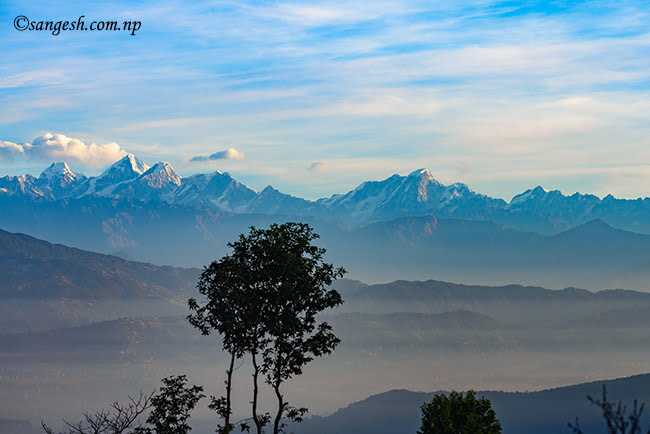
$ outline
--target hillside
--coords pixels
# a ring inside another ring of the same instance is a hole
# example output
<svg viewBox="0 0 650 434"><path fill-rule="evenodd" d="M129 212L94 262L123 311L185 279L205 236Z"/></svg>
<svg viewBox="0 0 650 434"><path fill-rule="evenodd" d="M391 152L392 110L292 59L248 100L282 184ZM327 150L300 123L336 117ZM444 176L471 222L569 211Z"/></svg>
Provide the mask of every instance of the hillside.
<svg viewBox="0 0 650 434"><path fill-rule="evenodd" d="M227 243L248 230L250 226L265 227L274 222L301 220L310 224L321 237L317 243L328 250L327 260L346 267L351 278L371 282L389 281L398 279L417 280L433 279L466 283L497 285L516 283L554 288L574 286L595 289L621 288L647 290L650 276L650 236L613 228L602 221L596 220L554 236L547 236L489 222L439 218L435 216L407 217L357 228L322 219L211 211L198 207L172 205L162 202L144 204L127 198L115 199L100 197L38 203L0 197L0 219L6 230L23 232L48 241L150 263L188 267L200 267L227 253Z"/></svg>
<svg viewBox="0 0 650 434"><path fill-rule="evenodd" d="M518 392L514 393L490 391L478 392L478 396L484 396L490 400L502 424L504 434L525 433L535 434L564 433L571 433L567 424L574 421L577 416L585 432L594 433L605 433L599 408L589 405L586 396L600 397L603 383L607 385L609 400L622 400L630 405L635 398L650 404L650 373L630 377L586 383L535 392ZM412 434L418 430L420 419L420 405L432 398L433 393L415 392L404 390L391 390L351 404L326 417L312 417L300 425L292 427L298 432L307 434L327 432L333 434L353 433L358 434ZM646 414L645 423L650 422Z"/></svg>
<svg viewBox="0 0 650 434"><path fill-rule="evenodd" d="M23 298L42 299L63 297L79 299L99 298L106 299L150 298L179 299L194 286L199 270L155 266L151 264L129 261L113 256L95 253L46 242L24 234L13 234L0 229L0 297L5 299L12 298Z"/></svg>

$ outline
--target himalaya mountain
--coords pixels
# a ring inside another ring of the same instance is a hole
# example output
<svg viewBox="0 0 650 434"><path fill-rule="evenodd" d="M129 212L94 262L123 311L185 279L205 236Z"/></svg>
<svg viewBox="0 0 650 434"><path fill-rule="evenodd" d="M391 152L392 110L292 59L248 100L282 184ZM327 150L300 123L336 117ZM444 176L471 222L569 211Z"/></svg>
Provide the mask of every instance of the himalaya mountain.
<svg viewBox="0 0 650 434"><path fill-rule="evenodd" d="M475 284L500 284L518 283L557 288L572 286L594 289L620 288L646 290L650 268L650 236L637 232L650 232L650 200L621 200L576 194L571 197L537 188L520 194L508 202L476 193L463 184L442 185L426 170L416 171L407 176L394 175L382 181L365 182L345 195L310 201L281 193L270 186L258 192L238 182L227 173L216 172L181 178L167 162L149 166L130 154L94 178L78 174L63 163L53 164L37 178L29 175L0 178L0 228L12 232L23 232L50 242L160 265L200 267L228 252L227 243L252 226L265 227L272 223L299 220L310 224L322 238L318 243L328 250L328 260L346 267L351 278L374 282L402 279L433 279Z"/></svg>
<svg viewBox="0 0 650 434"><path fill-rule="evenodd" d="M459 183L444 185L438 182L427 169L417 170L406 176L394 175L384 180L365 182L350 192L312 201L284 194L269 186L259 192L240 183L227 173L217 172L180 178L169 163L159 162L150 167L130 153L96 177L87 177L71 170L66 163L54 163L38 177L27 175L0 178L0 196L20 198L38 202L98 198L123 199L147 203L163 203L174 206L202 208L216 212L276 215L320 218L357 227L376 222L434 214L441 218L448 218L489 221L547 234L553 234L598 218L613 226L638 232L650 233L650 198L631 200L617 199L609 195L602 199L592 195L577 193L568 197L557 190L549 191L539 187L525 191L508 202L474 192L468 186Z"/></svg>

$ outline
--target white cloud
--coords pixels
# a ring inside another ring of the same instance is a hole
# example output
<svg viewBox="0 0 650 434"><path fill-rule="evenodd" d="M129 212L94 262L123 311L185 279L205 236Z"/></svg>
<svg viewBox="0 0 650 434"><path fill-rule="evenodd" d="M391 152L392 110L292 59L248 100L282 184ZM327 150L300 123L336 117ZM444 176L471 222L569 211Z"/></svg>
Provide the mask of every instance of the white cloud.
<svg viewBox="0 0 650 434"><path fill-rule="evenodd" d="M0 141L0 160L13 160L17 156L24 154L24 146L12 142L4 141Z"/></svg>
<svg viewBox="0 0 650 434"><path fill-rule="evenodd" d="M47 133L28 143L18 144L0 140L0 159L9 160L22 157L33 160L48 161L59 161L74 162L93 167L98 167L112 163L127 154L117 143L113 142L100 145L93 143L87 144L78 139L68 137L62 134L55 134Z"/></svg>
<svg viewBox="0 0 650 434"><path fill-rule="evenodd" d="M231 147L224 151L220 151L212 154L208 156L203 156L199 155L194 157L189 160L195 162L202 162L212 160L230 159L231 160L244 160L244 154Z"/></svg>

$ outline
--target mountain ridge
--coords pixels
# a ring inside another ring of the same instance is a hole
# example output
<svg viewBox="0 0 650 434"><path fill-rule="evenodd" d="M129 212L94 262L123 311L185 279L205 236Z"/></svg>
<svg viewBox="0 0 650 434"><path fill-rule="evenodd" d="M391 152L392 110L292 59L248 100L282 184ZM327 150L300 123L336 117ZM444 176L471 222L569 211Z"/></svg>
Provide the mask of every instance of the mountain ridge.
<svg viewBox="0 0 650 434"><path fill-rule="evenodd" d="M623 400L628 406L635 398L642 402L650 400L648 389L650 382L650 374L640 374L608 380L599 380L530 392L477 391L476 395L489 399L503 427L504 432L518 433L523 432L534 434L551 433L571 433L568 422L575 423L575 418L579 417L581 428L586 432L601 432L605 426L599 408L588 403L586 396L601 397L602 386L606 384L609 398L614 401ZM294 425L290 427L308 434L324 432L336 434L351 433L395 434L416 432L420 423L420 405L431 400L435 393L447 393L446 391L428 392L417 392L404 389L393 389L350 404L325 417L315 416L308 418L300 425ZM643 416L644 425L648 418Z"/></svg>
<svg viewBox="0 0 650 434"><path fill-rule="evenodd" d="M239 182L227 172L216 171L183 178L177 175L172 166L164 161L150 166L130 153L95 177L77 174L64 162L53 163L37 178L31 175L7 176L0 178L0 196L19 196L36 202L98 197L127 198L142 202L164 202L171 205L199 207L226 212L324 218L357 227L403 217L416 217L434 214L441 218L448 218L489 221L546 234L554 234L598 218L613 226L637 232L650 233L650 198L632 200L615 198L609 195L601 199L595 195L578 193L566 196L558 190L547 190L539 186L516 195L509 201L477 193L463 183L441 184L428 169L418 169L405 176L395 174L380 181L366 181L347 193L333 195L315 200L308 200L283 193L269 186L259 192ZM57 171L58 175L53 178L50 174Z"/></svg>
<svg viewBox="0 0 650 434"><path fill-rule="evenodd" d="M0 297L5 298L46 299L71 296L82 299L138 298L161 299L184 301L184 294L193 288L198 273L198 269L185 269L130 261L114 256L97 253L47 242L25 234L8 232L0 229Z"/></svg>

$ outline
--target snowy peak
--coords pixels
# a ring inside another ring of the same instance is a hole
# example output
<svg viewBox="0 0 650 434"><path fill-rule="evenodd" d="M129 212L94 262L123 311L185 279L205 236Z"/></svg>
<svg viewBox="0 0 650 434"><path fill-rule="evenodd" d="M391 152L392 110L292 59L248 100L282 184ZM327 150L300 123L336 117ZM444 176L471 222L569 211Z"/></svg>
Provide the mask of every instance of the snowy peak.
<svg viewBox="0 0 650 434"><path fill-rule="evenodd" d="M364 182L351 191L312 201L285 194L269 186L258 192L239 182L228 173L218 171L181 178L168 162L158 162L152 168L131 154L127 154L108 168L100 176L88 178L73 172L65 162L52 163L36 179L30 175L0 177L0 199L12 196L25 197L41 201L49 201L61 199L126 198L135 201L167 204L228 212L322 218L354 226L360 226L407 217L420 217L433 215L443 218L490 221L512 225L523 229L549 233L570 228L600 217L617 227L636 228L646 224L650 229L650 198L634 200L617 199L609 195L602 200L595 196L576 193L568 197L558 190L547 190L538 186L513 197L510 203L474 192L466 185L459 183L445 185L436 180L428 169L418 169L405 176L396 174L381 180Z"/></svg>
<svg viewBox="0 0 650 434"><path fill-rule="evenodd" d="M12 176L7 176L0 178L0 192L3 195L19 195L29 197L33 199L40 198L44 198L53 199L48 188L44 189L38 185L37 179L27 173L26 175Z"/></svg>
<svg viewBox="0 0 650 434"><path fill-rule="evenodd" d="M131 154L128 154L120 160L119 160L102 173L98 178L105 179L109 179L118 182L134 179L141 175L149 169L149 166Z"/></svg>
<svg viewBox="0 0 650 434"><path fill-rule="evenodd" d="M71 170L67 163L63 162L57 162L53 163L40 174L39 179L43 180L44 179L51 180L60 178L74 180L79 176Z"/></svg>
<svg viewBox="0 0 650 434"><path fill-rule="evenodd" d="M414 178L425 179L430 181L434 181L435 179L431 172L427 169L419 169L417 170L412 172L406 177L410 178Z"/></svg>
<svg viewBox="0 0 650 434"><path fill-rule="evenodd" d="M523 203L532 199L538 199L544 197L549 191L540 186L538 186L533 189L529 189L513 197L509 205L511 207L515 205Z"/></svg>
<svg viewBox="0 0 650 434"><path fill-rule="evenodd" d="M176 173L170 164L166 162L160 162L149 168L143 173L135 179L117 184L111 191L111 196L126 197L146 202L161 202L174 203L177 198L176 194L180 191L181 179Z"/></svg>
<svg viewBox="0 0 650 434"><path fill-rule="evenodd" d="M256 191L240 183L236 180L228 173L215 172L211 179L198 195L199 200L206 201L222 209L229 211L243 211L258 194Z"/></svg>
<svg viewBox="0 0 650 434"><path fill-rule="evenodd" d="M322 199L316 202L328 209L332 215L348 223L357 224L386 220L408 216L422 216L434 213L447 216L467 215L480 214L485 207L489 209L501 207L503 201L476 194L465 185L459 183L446 186L437 181L428 169L419 169L405 176L393 175L381 181L374 181L364 182L355 189L344 195L334 195L327 199Z"/></svg>
<svg viewBox="0 0 650 434"><path fill-rule="evenodd" d="M54 197L59 198L67 196L71 191L71 190L79 185L87 179L84 174L78 174L72 171L68 165L64 162L57 162L52 164L41 173L37 181L40 188L44 191L49 190Z"/></svg>
<svg viewBox="0 0 650 434"><path fill-rule="evenodd" d="M538 186L533 189L529 189L522 193L513 197L508 206L510 208L514 208L538 203L557 204L561 203L570 204L590 204L592 205L601 200L598 197L593 195L576 193L570 196L566 196L559 190L547 190L540 186Z"/></svg>
<svg viewBox="0 0 650 434"><path fill-rule="evenodd" d="M158 162L141 175L141 179L146 181L149 186L159 188L173 184L177 186L181 186L181 178L176 173L172 166L167 162Z"/></svg>
<svg viewBox="0 0 650 434"><path fill-rule="evenodd" d="M141 174L145 172L149 169L149 166L145 163L137 158L132 154L128 154L121 160L117 162L122 164L122 166L130 168L133 171Z"/></svg>

